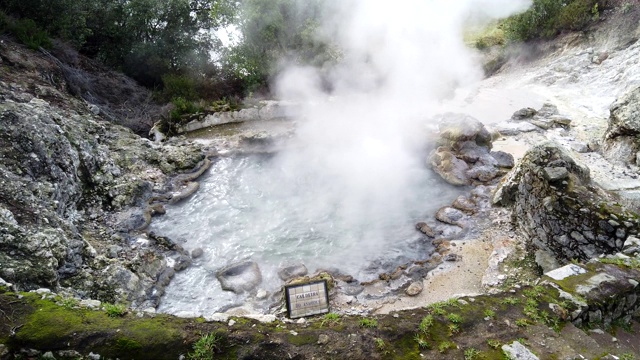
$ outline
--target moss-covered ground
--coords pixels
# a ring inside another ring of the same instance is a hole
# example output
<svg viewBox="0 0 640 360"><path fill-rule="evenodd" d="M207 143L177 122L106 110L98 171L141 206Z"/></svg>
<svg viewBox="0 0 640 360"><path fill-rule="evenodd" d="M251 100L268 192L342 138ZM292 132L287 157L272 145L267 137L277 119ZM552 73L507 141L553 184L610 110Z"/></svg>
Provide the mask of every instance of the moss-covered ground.
<svg viewBox="0 0 640 360"><path fill-rule="evenodd" d="M356 317L332 314L309 319L303 324L281 321L265 324L253 320L235 318L235 324L206 321L202 318L182 319L167 315L141 315L131 311L118 317L101 310L80 309L73 301L30 293L16 294L0 289L0 342L16 353L21 349L37 349L44 352L73 349L85 355L91 352L107 358L132 359L176 359L181 355L194 354L193 345L206 334L215 334L216 343L212 350L215 359L281 359L285 358L308 359L454 359L504 359L500 346L515 341L524 342L547 358L553 358L564 353L553 354L555 350L539 345L541 333L546 339L561 338L564 330L581 331L569 323L566 314L573 310L573 305L559 299L557 290L548 286L536 286L510 290L500 294L458 299L382 316ZM561 310L552 313L549 303L559 304ZM626 324L623 331L633 331L634 325Z"/></svg>

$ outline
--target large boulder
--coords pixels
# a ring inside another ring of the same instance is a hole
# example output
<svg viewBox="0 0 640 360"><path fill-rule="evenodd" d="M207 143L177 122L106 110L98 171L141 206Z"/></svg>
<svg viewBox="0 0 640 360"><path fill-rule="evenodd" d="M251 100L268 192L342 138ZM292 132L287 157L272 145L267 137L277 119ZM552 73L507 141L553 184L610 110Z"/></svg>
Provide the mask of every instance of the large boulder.
<svg viewBox="0 0 640 360"><path fill-rule="evenodd" d="M544 250L552 254L562 263L570 259L588 260L603 253L608 254L622 250L623 245L629 234L638 234L638 221L636 215L617 205L612 196L591 183L589 169L575 161L565 149L553 142L545 142L530 149L511 172L501 181L493 197L493 204L513 207L513 221L526 237L530 246L534 249Z"/></svg>
<svg viewBox="0 0 640 360"><path fill-rule="evenodd" d="M492 136L482 123L476 119L464 114L447 113L441 116L439 126L439 136L436 149L430 153L429 161L434 171L449 183L458 186L487 183L504 174L504 168L513 166L513 159L511 155L500 151L491 152L492 144Z"/></svg>
<svg viewBox="0 0 640 360"><path fill-rule="evenodd" d="M615 101L610 108L610 116L608 122L608 127L604 135L602 149L603 155L612 161L626 163L632 163L639 164L640 160L638 156L640 148L640 109L640 85Z"/></svg>
<svg viewBox="0 0 640 360"><path fill-rule="evenodd" d="M262 277L261 272L257 263L249 260L229 265L223 268L216 273L216 276L221 283L222 289L240 294L252 290L262 282Z"/></svg>

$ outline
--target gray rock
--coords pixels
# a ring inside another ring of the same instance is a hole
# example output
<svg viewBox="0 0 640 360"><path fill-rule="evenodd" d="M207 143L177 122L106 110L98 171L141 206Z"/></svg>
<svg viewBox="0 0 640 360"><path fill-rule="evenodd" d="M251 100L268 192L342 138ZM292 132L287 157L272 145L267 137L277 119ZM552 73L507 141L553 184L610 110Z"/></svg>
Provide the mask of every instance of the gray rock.
<svg viewBox="0 0 640 360"><path fill-rule="evenodd" d="M429 237L434 238L436 237L436 233L435 232L429 225L424 222L420 222L416 224L416 229Z"/></svg>
<svg viewBox="0 0 640 360"><path fill-rule="evenodd" d="M546 177L548 181L553 182L557 182L568 178L569 174L569 172L566 168L562 167L545 167L544 170L545 177Z"/></svg>
<svg viewBox="0 0 640 360"><path fill-rule="evenodd" d="M562 267L552 271L545 273L545 275L553 279L558 281L563 280L568 277L586 273L585 269L577 265L573 264L569 264Z"/></svg>
<svg viewBox="0 0 640 360"><path fill-rule="evenodd" d="M537 111L532 108L528 107L515 111L511 118L513 120L518 120L529 119L536 115Z"/></svg>
<svg viewBox="0 0 640 360"><path fill-rule="evenodd" d="M240 294L253 289L262 282L262 276L258 264L254 261L245 261L229 265L220 270L216 274L216 276L221 283L222 289Z"/></svg>
<svg viewBox="0 0 640 360"><path fill-rule="evenodd" d="M452 203L452 207L461 211L471 214L476 212L477 210L477 204L468 198L464 196L461 195Z"/></svg>
<svg viewBox="0 0 640 360"><path fill-rule="evenodd" d="M602 150L605 157L612 161L626 163L635 163L637 154L640 149L640 145L638 141L638 135L640 135L640 94L640 86L631 90L622 96L613 103L610 108L610 116L608 122L608 126L603 138Z"/></svg>
<svg viewBox="0 0 640 360"><path fill-rule="evenodd" d="M445 255L443 259L444 261L451 262L456 262L461 260L462 258L461 256L453 253L448 253L450 254Z"/></svg>
<svg viewBox="0 0 640 360"><path fill-rule="evenodd" d="M453 185L460 186L469 185L470 180L467 174L469 167L467 163L459 159L452 153L445 148L440 147L430 156L430 163L435 172L443 178L444 180Z"/></svg>
<svg viewBox="0 0 640 360"><path fill-rule="evenodd" d="M543 272L546 273L550 272L560 267L560 265L556 259L550 254L546 251L542 250L537 250L535 253L535 258L536 264L541 267Z"/></svg>
<svg viewBox="0 0 640 360"><path fill-rule="evenodd" d="M413 282L406 288L405 293L409 296L416 296L421 293L423 289L423 283L419 281L415 281L417 282Z"/></svg>
<svg viewBox="0 0 640 360"><path fill-rule="evenodd" d="M489 154L497 161L497 166L501 167L502 168L513 168L515 164L514 157L510 154L503 151L493 151Z"/></svg>
<svg viewBox="0 0 640 360"><path fill-rule="evenodd" d="M629 236L624 243L624 244L622 248L622 252L627 255L634 255L638 253L640 253L640 239L634 236Z"/></svg>
<svg viewBox="0 0 640 360"><path fill-rule="evenodd" d="M282 267L278 272L278 276L284 281L290 280L290 279L307 275L308 270L304 264L300 263L296 263Z"/></svg>
<svg viewBox="0 0 640 360"><path fill-rule="evenodd" d="M196 259L200 257L204 254L204 252L202 248L196 248L191 251L191 257L194 259Z"/></svg>
<svg viewBox="0 0 640 360"><path fill-rule="evenodd" d="M522 133L535 132L540 131L540 128L528 122L516 122L518 123L510 122L505 122L497 124L493 128L500 134L504 136L514 136Z"/></svg>
<svg viewBox="0 0 640 360"><path fill-rule="evenodd" d="M329 343L330 339L328 335L324 334L320 334L318 338L317 344L320 345L324 345L328 343Z"/></svg>
<svg viewBox="0 0 640 360"><path fill-rule="evenodd" d="M544 117L549 118L559 113L557 106L554 105L550 103L546 103L538 110L536 115L540 117Z"/></svg>
<svg viewBox="0 0 640 360"><path fill-rule="evenodd" d="M452 225L459 225L461 220L465 219L465 214L459 210L451 207L443 207L437 211L436 216L435 214L436 219L444 223Z"/></svg>
<svg viewBox="0 0 640 360"><path fill-rule="evenodd" d="M514 341L514 342L510 344L506 344L501 347L506 356L511 360L539 360L539 358L535 355L528 349L518 341Z"/></svg>

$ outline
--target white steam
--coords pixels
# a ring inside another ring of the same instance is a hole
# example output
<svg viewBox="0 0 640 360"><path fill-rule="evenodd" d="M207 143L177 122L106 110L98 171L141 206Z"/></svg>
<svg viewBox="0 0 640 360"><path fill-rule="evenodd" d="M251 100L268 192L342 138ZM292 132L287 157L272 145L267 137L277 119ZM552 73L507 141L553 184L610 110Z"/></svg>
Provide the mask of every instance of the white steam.
<svg viewBox="0 0 640 360"><path fill-rule="evenodd" d="M317 194L317 204L331 204L330 208L351 223L354 229L369 228L371 234L378 230L372 219L383 219L403 214L409 217L407 204L415 197L412 181L416 173L425 167L424 136L425 122L443 98L451 95L456 88L478 81L482 75L480 67L472 61L473 56L463 42L462 32L465 21L471 17L489 19L525 9L531 1L497 0L436 1L408 0L394 2L375 0L342 1L338 11L325 26L324 35L334 40L343 52L342 61L332 68L291 67L283 72L277 83L278 97L300 103L302 107L302 117L297 134L298 146L280 155L278 165L286 172L305 179L309 192ZM373 253L384 247L382 236L372 236L365 241ZM331 94L327 94L323 77L331 83Z"/></svg>

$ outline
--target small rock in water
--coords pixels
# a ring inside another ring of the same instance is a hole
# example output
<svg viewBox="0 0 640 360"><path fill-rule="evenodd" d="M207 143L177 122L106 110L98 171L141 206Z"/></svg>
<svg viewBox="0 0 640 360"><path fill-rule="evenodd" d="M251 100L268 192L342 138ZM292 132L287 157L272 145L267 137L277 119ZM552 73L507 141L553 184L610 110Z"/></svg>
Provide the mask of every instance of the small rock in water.
<svg viewBox="0 0 640 360"><path fill-rule="evenodd" d="M191 257L194 259L198 258L202 256L204 252L202 248L194 248L191 253Z"/></svg>
<svg viewBox="0 0 640 360"><path fill-rule="evenodd" d="M245 262L235 263L230 265L218 271L216 275L221 284L222 289L240 294L246 291L250 291L262 282L262 276L257 263L252 261L243 261Z"/></svg>
<svg viewBox="0 0 640 360"><path fill-rule="evenodd" d="M268 292L267 291L263 289L260 289L257 291L256 298L260 300L264 299L268 296Z"/></svg>
<svg viewBox="0 0 640 360"><path fill-rule="evenodd" d="M296 277L301 277L307 275L308 270L304 264L300 263L295 263L297 264L288 265L281 268L278 272L278 276L284 281L286 281Z"/></svg>
<svg viewBox="0 0 640 360"><path fill-rule="evenodd" d="M416 224L416 229L424 234L429 237L434 238L435 238L436 234L434 230L427 224L424 222L420 222Z"/></svg>
<svg viewBox="0 0 640 360"><path fill-rule="evenodd" d="M459 210L451 207L442 207L436 214L436 219L444 223L454 225L459 225L460 220L462 220L465 216L465 214Z"/></svg>
<svg viewBox="0 0 640 360"><path fill-rule="evenodd" d="M422 282L414 282L409 285L409 286L405 291L406 294L410 296L416 296L422 292L423 288Z"/></svg>

